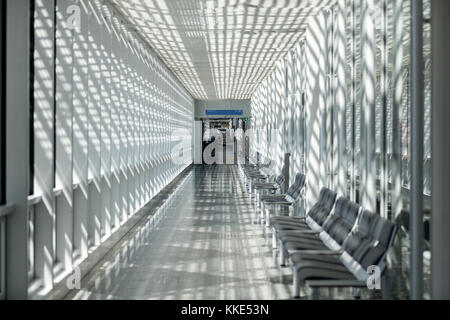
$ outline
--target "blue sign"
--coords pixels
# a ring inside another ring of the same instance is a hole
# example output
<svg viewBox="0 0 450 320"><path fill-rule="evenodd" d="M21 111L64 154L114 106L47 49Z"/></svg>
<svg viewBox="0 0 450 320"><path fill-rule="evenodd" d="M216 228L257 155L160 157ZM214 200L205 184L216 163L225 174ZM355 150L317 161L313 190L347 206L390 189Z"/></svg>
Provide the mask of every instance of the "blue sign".
<svg viewBox="0 0 450 320"><path fill-rule="evenodd" d="M243 114L243 110L206 110L206 112L205 112L207 116L242 116Z"/></svg>

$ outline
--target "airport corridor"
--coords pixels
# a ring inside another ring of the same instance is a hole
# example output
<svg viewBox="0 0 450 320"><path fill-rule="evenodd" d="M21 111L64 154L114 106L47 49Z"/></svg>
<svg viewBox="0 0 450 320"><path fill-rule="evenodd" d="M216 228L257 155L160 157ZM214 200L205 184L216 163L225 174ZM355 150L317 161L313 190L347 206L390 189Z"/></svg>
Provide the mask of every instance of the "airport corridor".
<svg viewBox="0 0 450 320"><path fill-rule="evenodd" d="M166 319L189 315L179 310L194 301L212 300L218 309L221 300L263 300L283 300L283 306L299 299L301 315L305 299L368 300L450 300L450 103L450 0L5 0L0 2L0 265L0 300L153 300L167 300L183 300L177 308L165 308ZM313 312L338 312L333 308L315 308ZM287 308L271 308L271 317Z"/></svg>
<svg viewBox="0 0 450 320"><path fill-rule="evenodd" d="M65 299L206 299L211 300L234 299L287 299L291 297L291 291L287 282L280 282L281 272L279 268L274 264L269 240L265 239L260 225L253 223L254 210L242 188L236 166L216 165L190 167L182 176L181 181L164 193L165 200L156 210L143 217L136 225L92 270L82 281L80 291L73 290Z"/></svg>

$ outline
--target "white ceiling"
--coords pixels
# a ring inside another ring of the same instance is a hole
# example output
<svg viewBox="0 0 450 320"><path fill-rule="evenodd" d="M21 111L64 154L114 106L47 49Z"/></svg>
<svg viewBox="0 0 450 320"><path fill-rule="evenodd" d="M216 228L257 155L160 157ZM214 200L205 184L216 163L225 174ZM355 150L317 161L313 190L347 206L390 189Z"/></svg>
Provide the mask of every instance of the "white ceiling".
<svg viewBox="0 0 450 320"><path fill-rule="evenodd" d="M144 38L196 99L249 99L260 83L273 69L276 62L294 46L302 35L306 26L306 18L329 6L335 0L111 0L122 13Z"/></svg>

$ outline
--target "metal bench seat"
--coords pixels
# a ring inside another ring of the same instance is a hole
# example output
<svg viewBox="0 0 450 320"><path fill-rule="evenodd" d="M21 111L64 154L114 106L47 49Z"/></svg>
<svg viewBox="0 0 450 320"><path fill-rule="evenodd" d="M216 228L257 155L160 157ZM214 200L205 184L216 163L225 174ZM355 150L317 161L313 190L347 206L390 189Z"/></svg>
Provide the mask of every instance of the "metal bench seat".
<svg viewBox="0 0 450 320"><path fill-rule="evenodd" d="M313 254L306 252L297 252L292 254L290 258L293 263L294 279L294 296L298 296L299 292L299 284L304 283L312 289L312 298L317 297L317 289L321 287L365 287L367 279L369 275L366 271L369 266L375 266L379 267L381 271L385 271L385 258L387 253L393 242L397 228L397 226L387 220L382 218L375 214L368 211L362 212L357 226L357 230L349 234L346 238L338 255L327 255Z"/></svg>
<svg viewBox="0 0 450 320"><path fill-rule="evenodd" d="M331 250L338 251L353 228L353 225L356 220L356 217L352 224L351 219L347 220L341 216L349 215L353 215L353 212L347 212L341 211L329 216L323 226L323 230L319 233L314 234L312 237L307 235L290 236L283 236L280 240L280 264L285 266L285 260L288 254L294 253L300 250L316 249ZM340 205L350 200L341 197L338 201L339 207L348 210L346 205Z"/></svg>
<svg viewBox="0 0 450 320"><path fill-rule="evenodd" d="M261 217L265 217L266 226L270 226L270 215L271 211L268 209L273 206L290 207L296 205L300 198L305 184L305 176L299 172L296 176L293 184L289 188L285 194L279 195L271 195L265 196L261 198Z"/></svg>
<svg viewBox="0 0 450 320"><path fill-rule="evenodd" d="M313 215L324 208L328 210L328 212L323 219L323 223L326 218L331 211L335 203L337 195L335 192L327 188L323 188L320 193L318 201L310 210L305 217L293 217L279 216L275 216L271 218L271 225L277 229L279 224L285 224L291 222L296 222L300 220L306 220L307 217Z"/></svg>

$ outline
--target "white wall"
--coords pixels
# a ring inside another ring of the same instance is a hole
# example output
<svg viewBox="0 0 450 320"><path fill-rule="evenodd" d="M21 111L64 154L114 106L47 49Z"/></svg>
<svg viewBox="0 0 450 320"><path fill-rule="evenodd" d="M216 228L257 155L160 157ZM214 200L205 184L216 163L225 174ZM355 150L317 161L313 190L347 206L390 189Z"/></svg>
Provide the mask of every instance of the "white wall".
<svg viewBox="0 0 450 320"><path fill-rule="evenodd" d="M283 168L285 153L291 153L290 184L292 184L297 173L306 174L306 209L310 208L317 200L322 187L329 186L329 179L327 165L329 164L331 151L327 146L331 139L329 125L329 114L327 110L327 88L326 84L328 63L327 44L327 25L325 12L309 18L307 31L296 47L283 59L278 62L274 70L263 82L252 97L252 120L258 136L254 136L251 144L252 152L258 151L275 162L274 174L280 174Z"/></svg>
<svg viewBox="0 0 450 320"><path fill-rule="evenodd" d="M101 0L59 0L55 18L53 1L37 0L36 4L35 21L34 74L34 152L31 156L34 164L34 192L29 199L30 224L34 230L29 239L30 282L43 294L51 289L61 276L71 272L73 266L86 259L90 251L102 243L180 173L193 162L194 100L148 45L130 30L119 14ZM67 8L76 3L81 7L81 27L74 29L69 27ZM179 162L172 161L172 150L183 140L187 143L186 157ZM56 49L53 44L53 34L56 34Z"/></svg>

